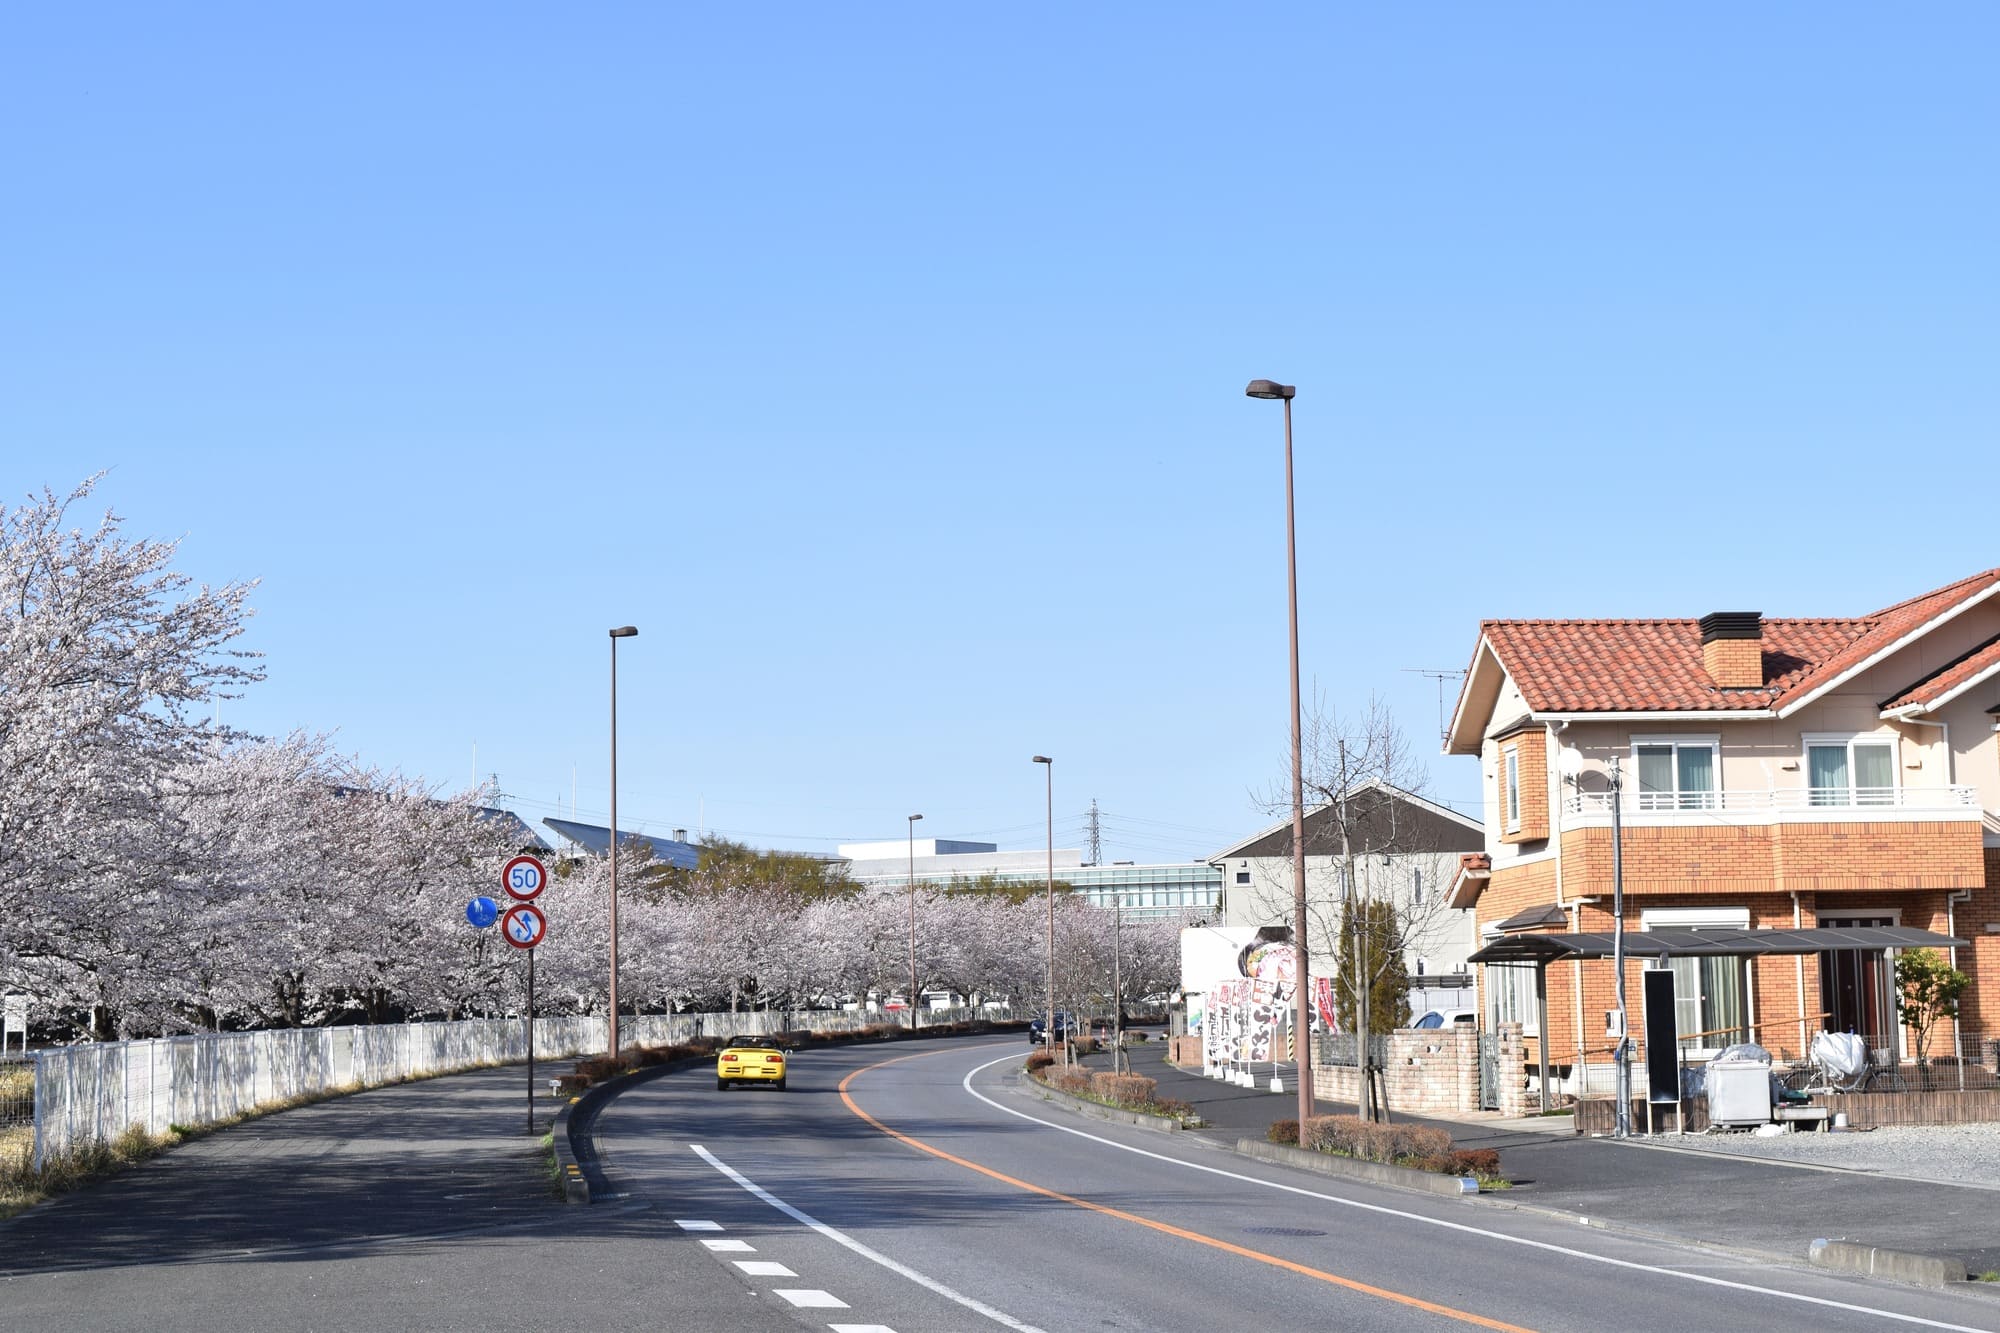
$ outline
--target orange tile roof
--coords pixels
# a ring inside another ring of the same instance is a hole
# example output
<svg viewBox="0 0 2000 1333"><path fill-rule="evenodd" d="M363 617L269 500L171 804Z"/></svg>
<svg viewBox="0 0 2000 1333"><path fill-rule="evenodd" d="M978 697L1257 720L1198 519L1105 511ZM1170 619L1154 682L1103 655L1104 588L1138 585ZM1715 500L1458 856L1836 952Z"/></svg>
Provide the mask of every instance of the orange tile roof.
<svg viewBox="0 0 2000 1333"><path fill-rule="evenodd" d="M1721 689L1705 672L1698 620L1495 620L1482 622L1482 633L1534 712L1750 711L1780 708L1804 697L1955 606L2000 584L2000 569L1992 569L1860 618L1762 619L1764 686L1750 689Z"/></svg>
<svg viewBox="0 0 2000 1333"><path fill-rule="evenodd" d="M1996 635L1881 705L1884 710L1931 703L1984 672L2000 665L2000 635Z"/></svg>

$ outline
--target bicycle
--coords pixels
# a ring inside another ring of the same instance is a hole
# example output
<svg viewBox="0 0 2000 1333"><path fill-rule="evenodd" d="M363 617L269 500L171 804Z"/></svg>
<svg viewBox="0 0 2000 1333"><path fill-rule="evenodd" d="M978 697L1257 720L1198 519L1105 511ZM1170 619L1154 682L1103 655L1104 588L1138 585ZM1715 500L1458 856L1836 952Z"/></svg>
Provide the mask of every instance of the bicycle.
<svg viewBox="0 0 2000 1333"><path fill-rule="evenodd" d="M1781 1084L1786 1090L1807 1095L1866 1092L1907 1092L1907 1083L1894 1066L1882 1067L1874 1065L1865 1041L1853 1033L1822 1032L1814 1036L1807 1062L1794 1068L1781 1078Z"/></svg>

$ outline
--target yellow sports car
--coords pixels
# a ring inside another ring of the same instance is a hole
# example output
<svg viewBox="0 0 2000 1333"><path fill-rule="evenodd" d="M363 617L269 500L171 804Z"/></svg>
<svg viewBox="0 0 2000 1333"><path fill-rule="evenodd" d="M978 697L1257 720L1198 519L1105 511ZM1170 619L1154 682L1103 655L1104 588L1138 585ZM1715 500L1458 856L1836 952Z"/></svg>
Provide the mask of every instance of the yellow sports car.
<svg viewBox="0 0 2000 1333"><path fill-rule="evenodd" d="M786 1087L786 1055L781 1049L767 1044L762 1038L746 1037L733 1040L717 1057L717 1087L719 1091L728 1091L733 1085L749 1083L767 1083L782 1092Z"/></svg>

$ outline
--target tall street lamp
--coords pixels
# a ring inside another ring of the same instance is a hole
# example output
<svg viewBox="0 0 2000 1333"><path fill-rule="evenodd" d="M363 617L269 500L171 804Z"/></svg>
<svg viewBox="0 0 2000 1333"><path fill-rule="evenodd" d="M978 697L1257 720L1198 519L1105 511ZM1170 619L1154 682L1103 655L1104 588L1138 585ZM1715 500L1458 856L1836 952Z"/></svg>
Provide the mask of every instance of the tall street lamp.
<svg viewBox="0 0 2000 1333"><path fill-rule="evenodd" d="M1053 868L1052 757L1036 755L1031 759L1034 763L1045 766L1046 807L1048 836L1047 871L1048 942L1047 949L1047 1006L1044 1036L1045 1049L1052 1045L1055 1021L1055 910Z"/></svg>
<svg viewBox="0 0 2000 1333"><path fill-rule="evenodd" d="M617 874L618 841L617 818L617 644L619 639L636 636L638 632L632 625L609 629L611 653L610 674L610 820L609 997L608 1054L614 1061L619 1051L618 942L618 897Z"/></svg>
<svg viewBox="0 0 2000 1333"><path fill-rule="evenodd" d="M1246 396L1284 402L1290 662L1291 757L1292 761L1295 994L1296 1008L1294 1022L1298 1092L1298 1120L1302 1130L1313 1111L1310 1044L1310 973L1307 930L1307 909L1303 814L1303 778L1292 429L1292 404L1296 387L1261 379L1248 383ZM1368 1036L1363 1032L1359 1038L1364 1058L1363 1078Z"/></svg>
<svg viewBox="0 0 2000 1333"><path fill-rule="evenodd" d="M909 868L908 879L909 909L910 1025L913 1033L918 1026L917 1011L918 978L916 956L916 882L914 874L914 824L924 818L921 812L907 816L907 823L909 839Z"/></svg>

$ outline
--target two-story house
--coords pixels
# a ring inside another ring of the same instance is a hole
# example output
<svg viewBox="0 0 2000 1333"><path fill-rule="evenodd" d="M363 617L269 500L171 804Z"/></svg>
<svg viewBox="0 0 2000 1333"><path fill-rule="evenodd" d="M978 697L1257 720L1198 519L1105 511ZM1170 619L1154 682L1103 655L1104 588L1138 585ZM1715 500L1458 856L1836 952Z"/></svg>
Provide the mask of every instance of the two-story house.
<svg viewBox="0 0 2000 1333"><path fill-rule="evenodd" d="M1444 900L1462 854L1484 845L1480 823L1456 811L1378 779L1356 783L1343 802L1318 804L1304 811L1304 846L1313 976L1329 976L1338 967L1334 949L1344 906L1352 897L1394 905L1395 931L1409 982L1413 1017L1432 1007L1456 1007L1469 987L1466 958L1478 944L1470 912L1450 908ZM1229 927L1290 926L1294 919L1295 877L1290 816L1207 858L1222 873L1220 924Z"/></svg>
<svg viewBox="0 0 2000 1333"><path fill-rule="evenodd" d="M1487 620L1447 734L1446 752L1480 759L1487 831L1483 854L1466 858L1449 901L1474 910L1482 940L1524 930L1602 934L1612 929L1613 803L1619 804L1625 930L1908 926L1970 940L1951 960L1974 978L1959 1018L1964 1032L2000 1032L2000 653L2000 568L1869 614L1822 620L1723 611L1692 620ZM1773 1050L1801 1051L1819 1029L1862 1032L1874 1047L1905 1051L1886 953L1837 950L1800 956L1674 958L1677 1030L1710 1049L1749 1035ZM1559 1062L1602 1049L1614 985L1609 961L1577 959L1547 969L1548 1044ZM1484 966L1480 994L1488 1022L1537 1022L1532 968ZM1634 963L1627 997L1640 991Z"/></svg>

